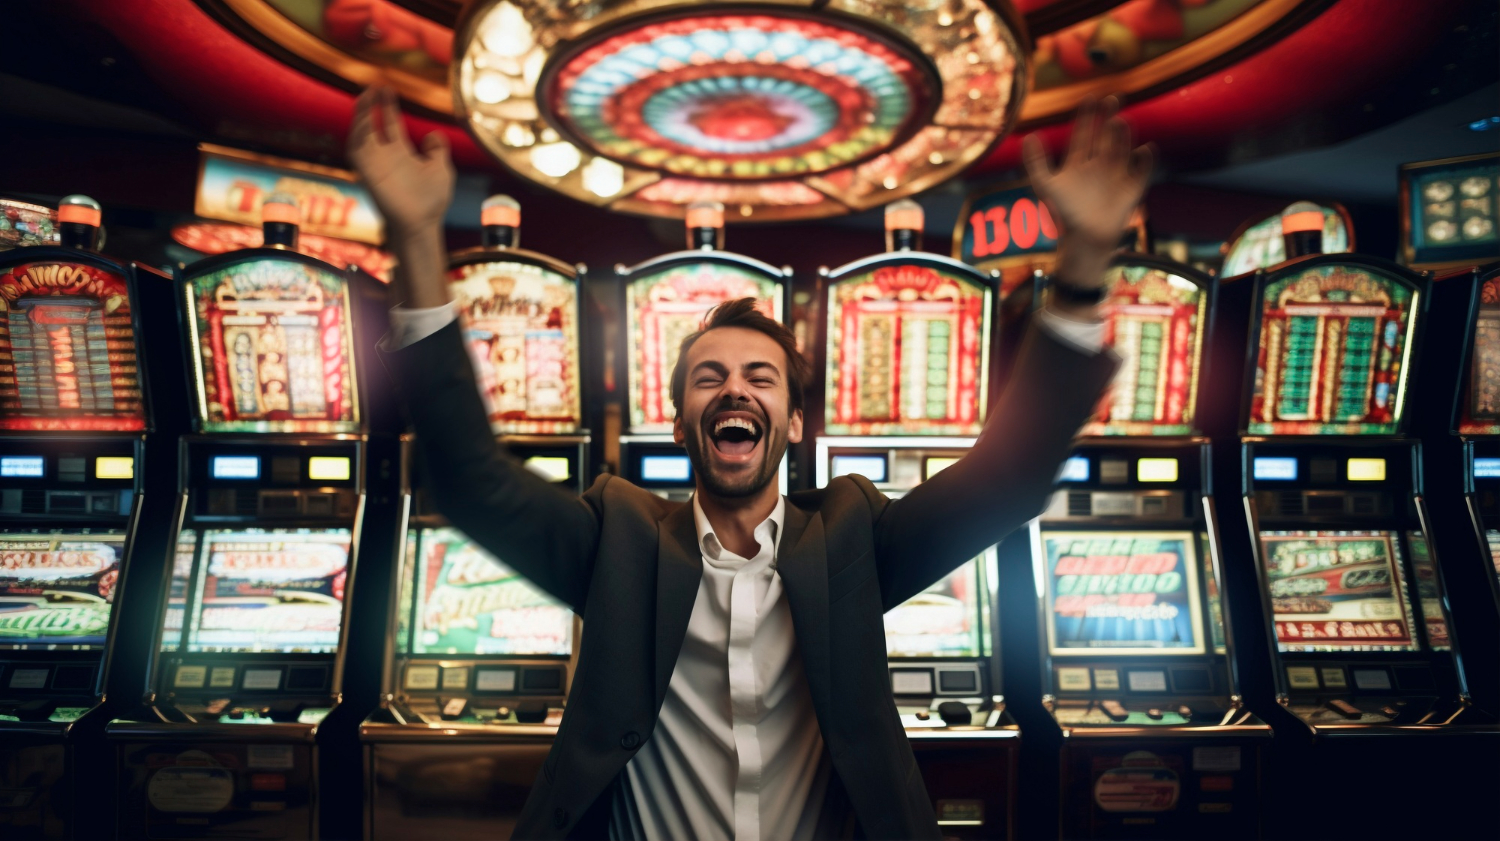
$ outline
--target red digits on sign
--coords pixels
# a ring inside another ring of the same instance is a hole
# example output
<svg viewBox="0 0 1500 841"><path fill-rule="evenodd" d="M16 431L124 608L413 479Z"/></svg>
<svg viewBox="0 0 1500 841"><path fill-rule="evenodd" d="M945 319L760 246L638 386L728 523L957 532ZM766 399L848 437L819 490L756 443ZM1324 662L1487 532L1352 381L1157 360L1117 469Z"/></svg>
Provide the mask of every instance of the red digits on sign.
<svg viewBox="0 0 1500 841"><path fill-rule="evenodd" d="M1039 202L1039 224L1042 237L1054 241L1058 239L1058 233L1056 225L1045 202Z"/></svg>
<svg viewBox="0 0 1500 841"><path fill-rule="evenodd" d="M1021 198L1014 204L1010 216L1009 231L1011 239L1019 249L1030 249L1035 245L1040 232L1037 207L1030 198Z"/></svg>

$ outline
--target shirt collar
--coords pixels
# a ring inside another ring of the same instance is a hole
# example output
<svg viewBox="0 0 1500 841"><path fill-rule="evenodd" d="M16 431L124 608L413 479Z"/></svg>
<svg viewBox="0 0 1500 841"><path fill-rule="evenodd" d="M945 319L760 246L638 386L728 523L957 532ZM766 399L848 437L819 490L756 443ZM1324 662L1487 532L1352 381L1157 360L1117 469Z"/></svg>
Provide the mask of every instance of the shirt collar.
<svg viewBox="0 0 1500 841"><path fill-rule="evenodd" d="M712 526L700 504L695 493L692 499L692 508L700 550L705 559L711 562L719 560L722 555L732 553L723 548L713 530ZM756 527L754 535L762 548L760 554L765 554L768 542L771 546L771 556L774 562L775 553L779 548L779 540L783 530L785 511L785 496L778 496L776 505L766 520Z"/></svg>

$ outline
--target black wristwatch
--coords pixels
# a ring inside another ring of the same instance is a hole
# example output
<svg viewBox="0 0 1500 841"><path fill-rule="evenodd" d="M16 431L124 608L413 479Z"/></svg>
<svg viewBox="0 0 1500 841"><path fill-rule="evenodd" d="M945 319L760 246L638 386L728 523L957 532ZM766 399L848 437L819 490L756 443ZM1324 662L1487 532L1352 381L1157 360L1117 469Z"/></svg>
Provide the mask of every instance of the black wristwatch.
<svg viewBox="0 0 1500 841"><path fill-rule="evenodd" d="M1058 297L1058 301L1082 305L1098 305L1104 298L1106 293L1103 286L1085 289L1053 278L1050 283L1051 294Z"/></svg>

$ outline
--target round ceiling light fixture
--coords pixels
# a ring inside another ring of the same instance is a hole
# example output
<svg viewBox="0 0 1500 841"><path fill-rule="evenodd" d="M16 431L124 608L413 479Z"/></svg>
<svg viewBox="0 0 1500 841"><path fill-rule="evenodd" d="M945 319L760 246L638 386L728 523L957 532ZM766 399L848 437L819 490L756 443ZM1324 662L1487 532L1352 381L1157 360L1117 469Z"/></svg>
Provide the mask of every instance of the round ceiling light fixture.
<svg viewBox="0 0 1500 841"><path fill-rule="evenodd" d="M692 201L719 201L740 219L769 220L830 216L864 210L926 189L957 175L1014 126L1027 85L1026 34L1006 0L931 0L831 0L810 5L638 0L481 0L465 8L455 44L454 101L459 117L480 144L515 173L577 199L626 212L681 218Z"/></svg>

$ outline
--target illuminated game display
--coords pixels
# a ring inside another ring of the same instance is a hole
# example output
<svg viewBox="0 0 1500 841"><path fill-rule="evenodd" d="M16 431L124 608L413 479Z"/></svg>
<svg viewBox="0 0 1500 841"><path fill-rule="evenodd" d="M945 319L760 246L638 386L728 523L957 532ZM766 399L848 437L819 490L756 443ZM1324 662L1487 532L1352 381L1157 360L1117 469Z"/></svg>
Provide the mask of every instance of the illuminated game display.
<svg viewBox="0 0 1500 841"><path fill-rule="evenodd" d="M161 641L161 651L168 652L180 650L181 636L197 549L197 533L191 529L182 529L179 533L173 559L173 564Z"/></svg>
<svg viewBox="0 0 1500 841"><path fill-rule="evenodd" d="M204 532L196 570L198 582L193 599L186 651L195 652L330 652L337 651L352 533L347 529L260 529L226 530L209 529Z"/></svg>
<svg viewBox="0 0 1500 841"><path fill-rule="evenodd" d="M194 317L189 324L198 353L194 360L198 377L201 429L206 432L354 432L359 430L351 314L345 277L291 260L264 259L244 262L191 278L188 292Z"/></svg>
<svg viewBox="0 0 1500 841"><path fill-rule="evenodd" d="M1041 532L1047 567L1048 645L1053 656L1112 654L1204 654L1195 536L1188 532Z"/></svg>
<svg viewBox="0 0 1500 841"><path fill-rule="evenodd" d="M1253 435L1342 434L1390 435L1396 432L1403 407L1417 292L1395 279L1358 266L1324 265L1277 278L1264 287L1261 302L1259 349L1247 432Z"/></svg>
<svg viewBox="0 0 1500 841"><path fill-rule="evenodd" d="M958 274L924 264L885 265L834 283L828 292L828 348L826 371L826 435L976 435L981 431L987 387L990 289Z"/></svg>
<svg viewBox="0 0 1500 841"><path fill-rule="evenodd" d="M1430 546L1424 534L1418 531L1408 531L1407 544L1411 552L1416 594L1421 606L1428 646L1434 650L1448 650L1452 648L1446 610L1443 603L1443 596Z"/></svg>
<svg viewBox="0 0 1500 841"><path fill-rule="evenodd" d="M1480 293L1480 302L1469 359L1469 369L1464 382L1464 392L1460 408L1458 433L1462 435L1500 435L1500 277L1490 277L1483 282Z"/></svg>
<svg viewBox="0 0 1500 841"><path fill-rule="evenodd" d="M403 581L404 591L415 585L415 593L403 593L403 613L400 617L403 639L409 631L411 653L425 655L569 655L572 650L573 613L541 592L457 530L450 528L426 528L408 532L408 565L413 574Z"/></svg>
<svg viewBox="0 0 1500 841"><path fill-rule="evenodd" d="M699 328L705 313L720 303L749 296L757 299L764 314L782 322L782 284L765 276L719 262L680 264L633 280L626 287L627 361L630 391L630 428L632 432L670 432L673 412L670 394L670 380L682 339Z"/></svg>
<svg viewBox="0 0 1500 841"><path fill-rule="evenodd" d="M981 620L981 601L976 563L970 560L916 596L885 614L884 623L888 655L892 657L979 657L984 653L982 643L984 624Z"/></svg>
<svg viewBox="0 0 1500 841"><path fill-rule="evenodd" d="M1082 435L1184 435L1193 433L1208 300L1206 290L1189 280L1154 266L1125 264L1110 268L1109 293L1100 306L1105 322L1105 344L1122 357L1122 365L1096 415L1082 430Z"/></svg>
<svg viewBox="0 0 1500 841"><path fill-rule="evenodd" d="M1500 241L1500 205L1500 154L1491 153L1404 164L1400 169L1400 195L1402 238L1401 261L1408 266L1434 268L1482 263L1493 259Z"/></svg>
<svg viewBox="0 0 1500 841"><path fill-rule="evenodd" d="M146 429L129 287L124 275L92 264L50 261L16 264L0 276L0 429L11 431L134 431Z"/></svg>
<svg viewBox="0 0 1500 841"><path fill-rule="evenodd" d="M97 534L57 533L0 534L0 649L96 649L104 647L124 550L125 534L109 532Z"/></svg>
<svg viewBox="0 0 1500 841"><path fill-rule="evenodd" d="M573 279L534 264L508 261L464 264L449 270L450 290L459 308L460 319L492 428L498 434L547 434L575 432L581 425L578 302L577 284Z"/></svg>
<svg viewBox="0 0 1500 841"><path fill-rule="evenodd" d="M1268 531L1261 534L1262 557L1273 608L1278 649L1283 652L1314 651L1417 651L1411 608L1396 534L1386 531Z"/></svg>

